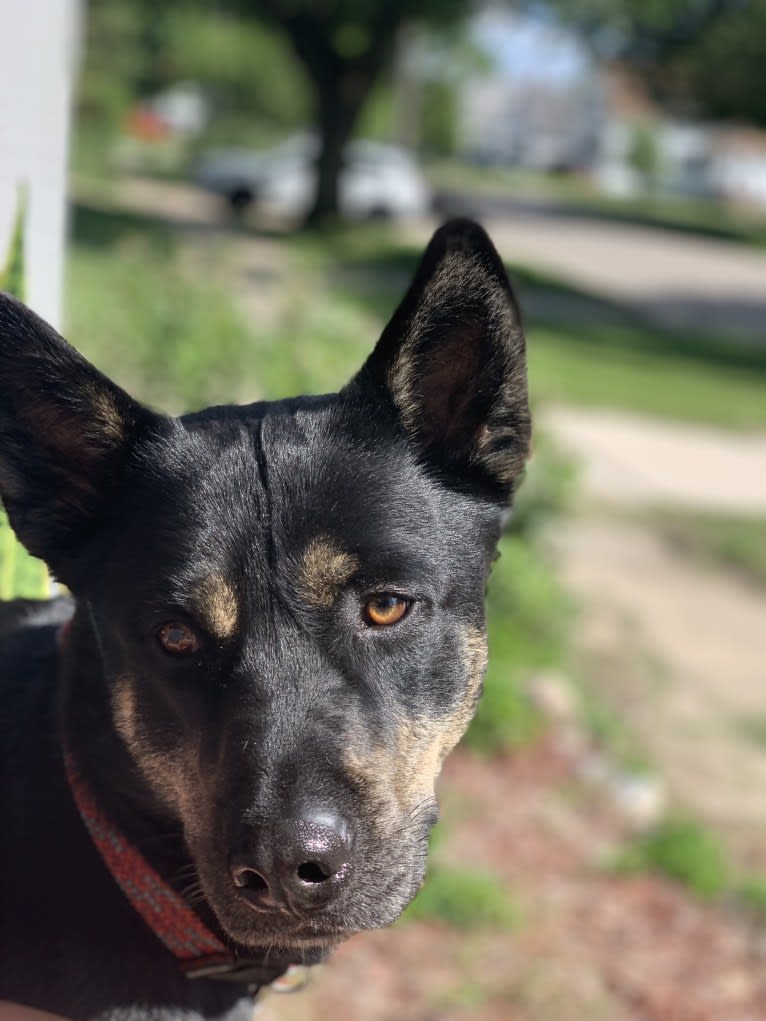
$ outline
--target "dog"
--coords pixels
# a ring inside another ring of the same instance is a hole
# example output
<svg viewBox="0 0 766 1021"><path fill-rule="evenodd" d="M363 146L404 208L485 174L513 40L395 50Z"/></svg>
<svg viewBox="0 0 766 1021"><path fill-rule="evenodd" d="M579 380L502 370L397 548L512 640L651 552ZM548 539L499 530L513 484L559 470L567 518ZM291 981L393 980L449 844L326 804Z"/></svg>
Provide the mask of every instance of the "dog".
<svg viewBox="0 0 766 1021"><path fill-rule="evenodd" d="M393 922L423 881L429 833L438 813L433 787L441 765L473 717L486 667L484 595L491 563L531 443L524 341L519 310L502 262L481 226L457 219L437 230L399 307L362 368L339 393L214 408L176 418L150 411L101 374L30 310L8 296L0 300L0 495L16 536L72 594L45 602L8 603L0 613L1 738L0 999L79 1019L245 1018L261 985L281 982L351 935Z"/></svg>

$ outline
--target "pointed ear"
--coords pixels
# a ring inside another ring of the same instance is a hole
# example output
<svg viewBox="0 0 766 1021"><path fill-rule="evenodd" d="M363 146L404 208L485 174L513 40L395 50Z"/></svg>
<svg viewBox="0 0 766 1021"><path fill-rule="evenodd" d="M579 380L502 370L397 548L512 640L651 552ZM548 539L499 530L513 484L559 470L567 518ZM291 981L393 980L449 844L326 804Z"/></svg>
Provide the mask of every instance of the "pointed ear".
<svg viewBox="0 0 766 1021"><path fill-rule="evenodd" d="M60 579L68 581L68 566L81 543L97 528L129 448L138 432L155 417L89 364L47 324L14 298L0 294L0 496L19 539L33 554L46 560Z"/></svg>
<svg viewBox="0 0 766 1021"><path fill-rule="evenodd" d="M409 289L363 369L351 385L392 405L407 436L421 448L424 459L438 470L488 483L507 497L528 456L531 430L527 391L525 345L520 316L503 263L482 227L468 220L452 220L435 232Z"/></svg>

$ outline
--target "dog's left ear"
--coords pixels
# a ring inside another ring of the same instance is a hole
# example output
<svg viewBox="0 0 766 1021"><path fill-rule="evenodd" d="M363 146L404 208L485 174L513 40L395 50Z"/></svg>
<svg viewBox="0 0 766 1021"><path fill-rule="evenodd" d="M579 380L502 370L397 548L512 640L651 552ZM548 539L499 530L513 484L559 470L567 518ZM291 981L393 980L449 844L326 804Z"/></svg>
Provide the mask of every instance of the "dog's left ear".
<svg viewBox="0 0 766 1021"><path fill-rule="evenodd" d="M531 429L527 390L525 345L520 316L503 263L484 230L471 220L452 220L439 229L432 238L409 289L361 372L350 384L349 392L360 392L392 406L406 434L420 449L422 458L440 472L489 485L507 497L528 456Z"/></svg>
<svg viewBox="0 0 766 1021"><path fill-rule="evenodd" d="M99 372L47 324L17 300L0 293L0 496L17 535L31 553L47 561L61 580L70 583L69 567L84 543L94 534L103 518L128 451L137 434L156 417Z"/></svg>

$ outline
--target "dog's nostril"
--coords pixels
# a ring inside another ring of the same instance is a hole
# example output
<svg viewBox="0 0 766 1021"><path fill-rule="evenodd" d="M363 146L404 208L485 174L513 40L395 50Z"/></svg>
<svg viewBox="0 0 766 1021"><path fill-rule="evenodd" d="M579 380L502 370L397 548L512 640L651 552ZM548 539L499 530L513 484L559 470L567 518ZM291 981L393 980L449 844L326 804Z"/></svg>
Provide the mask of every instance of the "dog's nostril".
<svg viewBox="0 0 766 1021"><path fill-rule="evenodd" d="M243 867L233 870L233 878L235 886L249 890L253 892L266 892L268 889L268 884L261 874L252 868Z"/></svg>
<svg viewBox="0 0 766 1021"><path fill-rule="evenodd" d="M330 873L325 871L317 862L307 862L300 865L297 870L298 877L307 883L321 883L330 878Z"/></svg>

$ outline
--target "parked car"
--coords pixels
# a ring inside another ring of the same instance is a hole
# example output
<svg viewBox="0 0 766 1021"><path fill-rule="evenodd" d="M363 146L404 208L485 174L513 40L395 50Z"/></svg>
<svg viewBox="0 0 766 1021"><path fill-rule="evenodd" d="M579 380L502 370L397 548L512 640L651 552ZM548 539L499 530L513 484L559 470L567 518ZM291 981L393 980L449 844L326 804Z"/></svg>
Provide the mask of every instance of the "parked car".
<svg viewBox="0 0 766 1021"><path fill-rule="evenodd" d="M291 217L299 217L308 211L315 192L319 141L313 134L294 135L271 150L261 151L226 149L211 150L202 157L194 176L199 185L224 197L235 210L240 211L254 203L270 212ZM355 140L347 146L339 184L339 201L342 214L350 218L392 217L396 218L426 214L431 207L432 194L416 161L407 151L399 147L369 140Z"/></svg>

